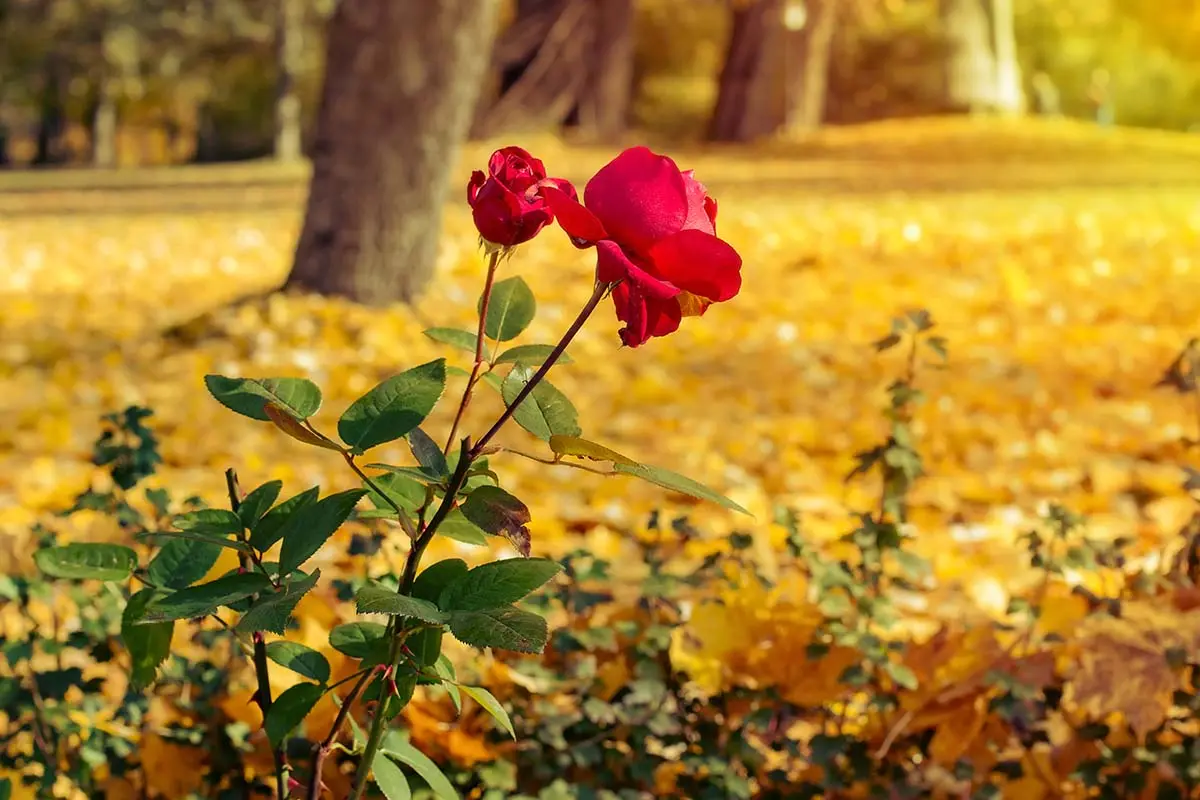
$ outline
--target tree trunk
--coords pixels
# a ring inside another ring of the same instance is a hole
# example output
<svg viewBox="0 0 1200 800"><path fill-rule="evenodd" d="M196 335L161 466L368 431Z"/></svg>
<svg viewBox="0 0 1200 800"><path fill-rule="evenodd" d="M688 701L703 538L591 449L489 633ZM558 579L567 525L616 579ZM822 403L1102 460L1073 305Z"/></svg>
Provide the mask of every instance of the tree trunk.
<svg viewBox="0 0 1200 800"><path fill-rule="evenodd" d="M784 36L782 0L756 0L749 4L735 9L730 40L719 80L718 95L710 123L709 137L716 141L745 142L777 132L785 117L784 81L782 68Z"/></svg>
<svg viewBox="0 0 1200 800"><path fill-rule="evenodd" d="M594 9L592 16L594 22L591 52L589 56L588 75L579 103L578 123L584 133L596 139L615 139L625 130L633 94L634 38L634 0L591 0Z"/></svg>
<svg viewBox="0 0 1200 800"><path fill-rule="evenodd" d="M33 162L38 165L59 164L65 159L62 150L62 135L66 127L65 104L67 78L62 60L52 53L46 57L43 68L43 83L40 101L40 113L36 136L36 153Z"/></svg>
<svg viewBox="0 0 1200 800"><path fill-rule="evenodd" d="M96 102L92 122L92 149L93 163L95 167L107 169L117 167L117 141L118 114L115 82L111 78L103 77L98 85Z"/></svg>
<svg viewBox="0 0 1200 800"><path fill-rule="evenodd" d="M275 42L278 75L275 102L275 131L274 154L276 160L285 163L294 163L302 158L302 125L301 104L297 88L297 78L303 53L304 0L276 0Z"/></svg>
<svg viewBox="0 0 1200 800"><path fill-rule="evenodd" d="M800 30L788 33L786 77L789 92L786 125L788 133L799 133L819 128L824 122L832 52L840 6L845 0L807 0L804 24Z"/></svg>
<svg viewBox="0 0 1200 800"><path fill-rule="evenodd" d="M994 51L997 64L997 79L996 96L998 109L1006 113L1017 114L1023 113L1026 106L1017 51L1014 16L1013 0L990 0L991 21L994 43Z"/></svg>
<svg viewBox="0 0 1200 800"><path fill-rule="evenodd" d="M313 173L305 219L288 285L374 304L414 300L432 275L450 179L489 56L497 5L494 0L341 0L328 23L326 73L313 144Z"/></svg>
<svg viewBox="0 0 1200 800"><path fill-rule="evenodd" d="M997 106L997 66L988 8L983 5L991 0L942 0L942 18L948 50L946 68L946 98L948 108L955 111L991 110Z"/></svg>
<svg viewBox="0 0 1200 800"><path fill-rule="evenodd" d="M505 131L554 127L563 124L578 106L581 94L589 79L589 52L594 45L597 4L614 3L618 6L628 0L521 0L517 5L517 17L497 42L491 66L501 77L498 93L483 97L475 116L471 134L482 137L494 136Z"/></svg>

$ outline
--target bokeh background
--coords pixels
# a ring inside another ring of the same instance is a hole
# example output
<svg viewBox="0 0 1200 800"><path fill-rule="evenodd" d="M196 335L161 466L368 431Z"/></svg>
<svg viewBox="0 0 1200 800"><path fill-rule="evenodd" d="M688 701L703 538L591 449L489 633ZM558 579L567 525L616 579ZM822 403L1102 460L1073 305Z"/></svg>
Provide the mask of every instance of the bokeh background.
<svg viewBox="0 0 1200 800"><path fill-rule="evenodd" d="M447 169L390 206L428 230L429 257L380 255L395 273L382 287L284 285L310 208L323 197L308 158L322 158L322 81L378 82L382 98L413 79L394 63L325 62L328 38L353 33L342 18L373 3L359 0L0 0L0 572L33 581L32 552L40 540L127 541L122 520L94 508L59 518L81 492L112 488L92 453L104 414L147 405L163 460L145 486L221 505L227 466L250 485L281 478L288 494L318 483L328 492L357 485L341 461L227 412L204 391L204 374L308 376L326 392L319 426L387 375L439 356L470 365L420 334L429 325L471 328L484 267L462 188L496 146L519 143L579 186L623 146L646 142L694 171L720 203L720 232L744 257L742 294L639 350L622 349L607 305L579 336L554 383L576 402L587 437L702 480L753 511L753 521L644 485L519 460L501 465L506 486L531 506L534 551L557 558L580 547L613 562L611 612L594 625L645 614L646 540L669 539L679 566L738 545L737 569L775 582L692 587L670 617L662 656L681 696L714 697L715 719L671 705L669 719L708 719L680 741L722 742L748 725L739 691L754 688L759 708L787 702L785 765L721 753L699 768L668 748L639 778L610 763L646 746L637 719L580 711L589 693L539 691L526 665L464 651L455 656L519 708L537 747L513 750L479 717L454 724L444 696L422 695L408 716L415 735L476 797L650 797L782 796L818 763L811 742L859 696L816 665L801 670L823 596L786 543L795 536L836 560L862 558L841 539L878 500L878 481L845 482L858 457L890 434L882 408L906 357L872 347L898 315L928 308L950 355L919 373L926 400L911 422L926 472L909 493L906 549L930 565L889 636L917 647L913 670L936 687L970 685L967 700L933 693L893 713L865 713L855 735L880 763L910 725L922 778L911 796L990 796L954 770L966 758L982 773L1015 757L1036 780L1001 771L992 788L1009 797L1096 796L1076 772L1100 747L1079 733L1089 723L1137 718L1136 735L1157 729L1136 711L1150 703L1193 725L1194 711L1179 708L1165 652L1196 649L1196 603L1156 591L1134 597L1147 611L1121 630L1095 597L1132 597L1133 574L1167 579L1193 544L1196 502L1183 480L1199 433L1186 362L1200 309L1200 5L1184 0L520 0L476 18L488 1L447 3L486 33L462 126L438 133ZM230 659L209 707L190 707L168 688L146 723L105 730L124 696L119 659L102 667L107 694L79 729L133 742L129 772L71 757L47 797L241 797L228 781L269 772L261 742L246 734L236 766L216 765L162 727L259 723L244 669ZM591 291L592 259L551 228L505 266L527 279L539 302L527 341L554 341ZM1047 682L1076 703L1061 713L1038 694L1047 741L1019 741L1018 756L998 756L994 685L971 682L1017 649L1052 653ZM1051 502L1087 516L1086 541L1120 545L1120 565L1071 558L1050 575L1024 535L1043 528ZM399 102L364 122L357 146L404 163L429 108ZM10 601L2 617L6 647L33 634L61 642L80 627L78 608L50 592L23 618ZM392 570L405 551L393 533L370 558L348 554L364 530L350 526L316 560L345 579ZM331 589L300 608L297 637L315 647L354 609ZM591 652L605 704L646 675L631 650ZM1031 597L1057 609L1048 631L1012 643L1014 602ZM8 775L20 775L32 745L17 713L5 717ZM501 406L485 394L467 423L483 427ZM537 721L557 702L555 742L539 738ZM485 554L447 540L434 549L476 560ZM408 449L391 444L371 458L404 464ZM569 753L601 742L605 756L584 764ZM413 23L396 41L439 40ZM530 764L559 765L566 789ZM1115 755L1102 769L1121 776L1133 769ZM1188 726L1167 735L1171 748L1198 733ZM409 72L432 76L428 51ZM25 675L8 650L3 675ZM444 431L451 411L441 408L430 424ZM187 639L188 658L203 662L203 647ZM718 762L743 783L717 782ZM1132 644L1134 628L1163 635ZM1112 783L1118 798L1143 791Z"/></svg>

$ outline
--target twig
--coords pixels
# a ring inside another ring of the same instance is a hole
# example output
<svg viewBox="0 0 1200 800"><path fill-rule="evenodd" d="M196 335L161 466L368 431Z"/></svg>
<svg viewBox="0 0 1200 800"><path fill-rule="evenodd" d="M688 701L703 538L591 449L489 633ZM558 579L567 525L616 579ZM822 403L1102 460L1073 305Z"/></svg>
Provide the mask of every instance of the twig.
<svg viewBox="0 0 1200 800"><path fill-rule="evenodd" d="M611 476L617 473L611 470L606 470L589 466L581 463L565 461L560 458L551 458L529 453L506 447L496 448L495 452L504 452L543 464L573 468L605 476Z"/></svg>
<svg viewBox="0 0 1200 800"><path fill-rule="evenodd" d="M357 683L343 702L327 735L314 749L313 767L307 794L307 800L318 800L322 783L321 777L325 760L332 748L334 742L337 737L353 703L372 674L373 670L364 670Z"/></svg>
<svg viewBox="0 0 1200 800"><path fill-rule="evenodd" d="M520 405L539 384L558 360L608 291L609 285L597 282L592 295L571 325L546 359L488 431L476 442L469 454L473 461L512 416Z"/></svg>
<svg viewBox="0 0 1200 800"><path fill-rule="evenodd" d="M489 257L484 289L480 300L479 318L473 366L453 421L443 451L448 455L455 442L458 429L471 399L484 359L484 341L486 330L486 319L495 276L503 250L493 250Z"/></svg>
<svg viewBox="0 0 1200 800"><path fill-rule="evenodd" d="M257 688L255 698L263 716L264 726L272 703L265 638L257 630L253 635L253 662L257 680ZM285 800L289 796L286 775L286 768L282 745L271 748L276 773L277 795L280 800ZM242 502L238 488L236 471L230 467L225 474L231 508L236 514Z"/></svg>

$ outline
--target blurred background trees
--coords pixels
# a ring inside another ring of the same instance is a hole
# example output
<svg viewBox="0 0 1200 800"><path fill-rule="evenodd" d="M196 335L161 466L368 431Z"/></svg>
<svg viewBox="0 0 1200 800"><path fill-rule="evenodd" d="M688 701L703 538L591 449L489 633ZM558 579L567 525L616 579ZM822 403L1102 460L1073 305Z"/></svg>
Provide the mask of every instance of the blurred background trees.
<svg viewBox="0 0 1200 800"><path fill-rule="evenodd" d="M1088 88L1097 69L1108 70L1118 123L1186 130L1200 119L1200 5L1189 0L775 0L502 0L491 60L473 111L472 133L483 136L562 128L589 139L612 140L630 127L665 137L733 141L799 134L819 126L946 112L1021 112L1036 75L1054 84L1066 116L1090 116ZM0 157L10 164L139 165L270 157L293 162L312 146L323 67L326 26L337 0L0 0Z"/></svg>

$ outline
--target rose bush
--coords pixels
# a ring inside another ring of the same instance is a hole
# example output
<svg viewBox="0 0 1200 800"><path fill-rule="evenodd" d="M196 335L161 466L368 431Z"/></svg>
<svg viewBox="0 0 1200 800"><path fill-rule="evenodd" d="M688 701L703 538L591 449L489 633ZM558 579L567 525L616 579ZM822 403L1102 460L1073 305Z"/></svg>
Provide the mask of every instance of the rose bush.
<svg viewBox="0 0 1200 800"><path fill-rule="evenodd" d="M503 488L491 458L521 457L552 465L633 477L744 513L739 505L686 476L638 462L583 437L577 410L546 378L605 295L612 291L630 344L668 332L665 320L733 296L739 285L737 252L715 237L715 206L699 182L643 148L628 151L590 181L587 199L597 216L578 203L570 182L548 177L543 163L519 147L505 147L491 155L488 175L473 173L467 197L485 246L487 264L475 331L432 328L425 335L474 354L471 370L454 370L442 357L391 376L354 401L327 432L315 418L324 398L318 385L301 378L206 375L206 389L225 407L312 447L336 454L362 483L359 488L321 496L319 486L284 498L282 480L273 480L243 493L234 469L226 470L228 509L208 508L179 514L138 535L146 550L115 543L48 544L34 556L41 571L53 578L127 584L120 629L139 686L152 682L171 653L177 627L216 620L233 649L250 655L258 685L250 700L260 709L278 797L321 798L327 779L344 774L334 753L344 753L355 775L347 797L362 800L371 781L391 800L412 796L402 765L415 771L442 800L458 797L444 775L392 725L421 684L475 699L511 733L515 728L500 704L483 688L463 685L442 650L446 633L468 646L540 654L549 639L547 621L521 605L528 595L556 578L562 567L547 558L531 558L530 509ZM549 191L573 219L567 229L595 231L601 257L590 297L555 344L508 344L526 331L537 312L533 292L519 276L495 280L504 256L554 220ZM387 526L408 545L399 574L374 575L352 587L357 613L386 619L346 622L329 631L329 648L348 660L349 670L338 672L322 652L286 637L294 611L323 578L311 561L344 524L370 520ZM436 535L479 547L495 536L512 544L519 556L474 566L454 557L426 566L421 560ZM499 392L505 410L479 435L458 436L475 389L483 384ZM452 377L467 377L443 445L425 430ZM541 440L550 452L540 456L493 443L509 421ZM371 450L395 441L407 442L411 464L359 463ZM325 733L306 747L292 747L296 731L316 718ZM270 661L301 677L281 692L271 682ZM237 568L219 567L223 550L235 551ZM336 697L338 709L327 722L319 709ZM366 729L355 726L357 709Z"/></svg>
<svg viewBox="0 0 1200 800"><path fill-rule="evenodd" d="M639 146L626 150L599 171L586 185L583 204L579 203L572 188L547 185L542 192L552 211L578 248L597 248L597 281L611 285L618 319L626 324L619 336L630 347L638 347L652 337L668 335L678 329L683 316L702 315L710 304L734 298L741 286L741 259L735 249L716 236L717 203L690 171L681 171L672 159Z"/></svg>

